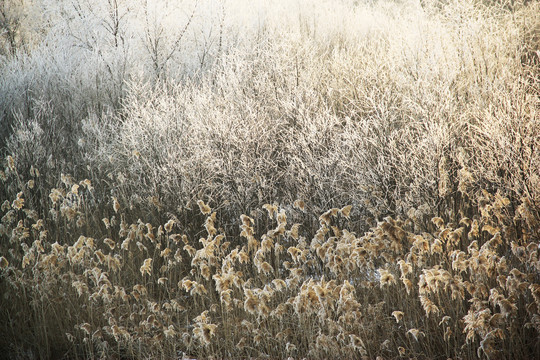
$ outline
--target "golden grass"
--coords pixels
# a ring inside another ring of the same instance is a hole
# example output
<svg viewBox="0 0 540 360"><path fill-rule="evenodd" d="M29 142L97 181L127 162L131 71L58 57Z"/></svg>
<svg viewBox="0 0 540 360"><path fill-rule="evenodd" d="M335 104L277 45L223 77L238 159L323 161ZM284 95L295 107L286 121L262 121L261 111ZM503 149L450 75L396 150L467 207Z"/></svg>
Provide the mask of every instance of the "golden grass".
<svg viewBox="0 0 540 360"><path fill-rule="evenodd" d="M139 219L132 224L116 198L111 201L112 216L100 236L88 237L78 219L93 215L81 212L84 187L92 193L91 182L70 180L49 192L50 211L43 219L26 206L25 198L31 198L38 189L23 188L2 206L2 246L1 250L2 318L11 325L3 327L3 337L10 340L13 354L29 346L24 339L30 337L41 349L38 356L52 356L55 351L66 351L86 357L173 357L180 352L196 357L286 357L395 358L404 356L465 358L532 357L538 354L540 290L537 227L526 201L516 207L500 193L483 192L473 221L464 218L456 224L434 216L432 231L416 233L413 219L385 218L363 235L348 231L347 223L352 207L329 210L320 217L320 226L310 238L300 223L290 224L287 219L301 214L300 209L266 205L273 220L266 229L256 226L267 219L240 215L241 236L216 231L216 215L206 203L198 202L204 218L198 242L194 236L174 232L182 227L172 218L154 226ZM7 158L6 184L16 177ZM63 234L61 243L50 238L50 234Z"/></svg>

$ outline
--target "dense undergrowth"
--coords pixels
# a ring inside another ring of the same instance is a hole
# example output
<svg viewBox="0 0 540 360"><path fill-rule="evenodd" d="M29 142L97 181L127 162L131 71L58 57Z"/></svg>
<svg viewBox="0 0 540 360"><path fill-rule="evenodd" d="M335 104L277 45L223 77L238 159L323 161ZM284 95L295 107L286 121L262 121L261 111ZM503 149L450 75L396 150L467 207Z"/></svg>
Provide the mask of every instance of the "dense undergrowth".
<svg viewBox="0 0 540 360"><path fill-rule="evenodd" d="M17 358L289 358L454 358L525 359L540 357L540 97L539 2L458 1L286 2L199 1L174 4L166 1L8 1L0 6L0 142L2 161L0 168L0 357Z"/></svg>

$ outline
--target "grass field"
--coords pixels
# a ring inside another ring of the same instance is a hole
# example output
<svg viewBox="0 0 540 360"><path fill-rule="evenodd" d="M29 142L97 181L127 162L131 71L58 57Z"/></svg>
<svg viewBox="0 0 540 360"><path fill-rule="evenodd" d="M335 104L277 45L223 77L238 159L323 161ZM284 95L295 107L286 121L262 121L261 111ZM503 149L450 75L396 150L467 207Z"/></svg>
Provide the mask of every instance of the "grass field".
<svg viewBox="0 0 540 360"><path fill-rule="evenodd" d="M17 359L276 359L534 359L540 355L540 1L469 0L335 1L156 0L4 0L0 10L0 358Z"/></svg>

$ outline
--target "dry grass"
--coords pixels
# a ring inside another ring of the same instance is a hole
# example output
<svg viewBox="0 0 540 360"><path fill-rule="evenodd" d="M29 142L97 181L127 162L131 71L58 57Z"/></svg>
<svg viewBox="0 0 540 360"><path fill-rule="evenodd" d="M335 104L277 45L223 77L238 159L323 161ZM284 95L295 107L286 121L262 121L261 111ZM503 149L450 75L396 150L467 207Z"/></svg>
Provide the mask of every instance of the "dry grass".
<svg viewBox="0 0 540 360"><path fill-rule="evenodd" d="M43 217L27 206L40 190L40 176L33 175L33 186L24 182L14 200L6 200L2 206L2 294L3 347L21 357L27 350L40 357L58 356L64 352L83 357L174 357L181 353L200 358L222 356L234 358L261 357L359 358L435 357L468 358L529 358L538 353L540 289L539 278L538 212L526 198L516 207L500 193L481 192L471 217L453 223L413 211L404 221L386 217L363 235L348 231L350 206L332 209L321 215L319 228L310 236L310 230L290 221L302 212L270 205L255 219L242 214L240 236L224 234L210 205L199 200L199 208L205 219L196 235L175 219L153 224L134 219L115 197L107 207L111 216L88 228L93 212L88 206L94 192L90 180L76 182L66 176L62 185L49 191L49 212ZM19 176L8 157L4 184L16 183ZM429 220L431 231L424 229L421 220Z"/></svg>
<svg viewBox="0 0 540 360"><path fill-rule="evenodd" d="M497 2L381 2L370 5L329 2L247 6L241 2L186 4L186 11L171 5L163 22L154 21L161 8L129 8L125 2L104 1L91 14L82 6L78 16L67 4L33 1L50 10L62 5L64 12L43 12L45 33L26 26L26 34L0 53L0 109L2 160L0 176L0 346L12 358L258 358L538 358L540 354L540 152L538 34L540 7L537 2L511 5ZM97 37L80 29L94 25Z"/></svg>

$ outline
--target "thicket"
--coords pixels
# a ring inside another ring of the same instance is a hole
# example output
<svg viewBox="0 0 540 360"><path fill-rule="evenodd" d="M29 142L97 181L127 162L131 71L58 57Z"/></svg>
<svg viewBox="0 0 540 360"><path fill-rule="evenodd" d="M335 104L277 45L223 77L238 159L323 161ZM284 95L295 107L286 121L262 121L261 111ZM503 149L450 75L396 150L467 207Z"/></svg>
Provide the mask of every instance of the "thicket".
<svg viewBox="0 0 540 360"><path fill-rule="evenodd" d="M540 6L539 2L457 1L381 1L367 4L349 1L244 2L238 1L86 1L10 0L0 5L0 206L0 346L10 358L154 358L158 357L235 358L536 358L540 356L540 97Z"/></svg>

